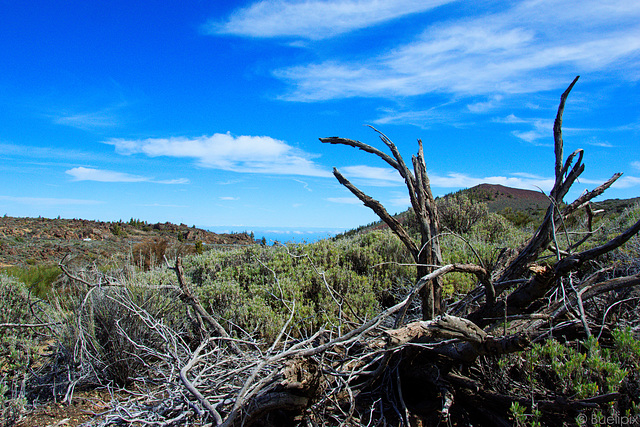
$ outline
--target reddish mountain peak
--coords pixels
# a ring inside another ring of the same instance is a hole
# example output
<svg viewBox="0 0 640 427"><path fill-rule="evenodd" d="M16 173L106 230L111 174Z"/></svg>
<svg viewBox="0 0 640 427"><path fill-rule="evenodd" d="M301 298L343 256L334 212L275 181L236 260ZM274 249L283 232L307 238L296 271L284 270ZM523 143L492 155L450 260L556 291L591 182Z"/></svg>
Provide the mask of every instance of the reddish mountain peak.
<svg viewBox="0 0 640 427"><path fill-rule="evenodd" d="M543 192L530 190L513 188L495 184L481 184L467 190L474 193L482 192L495 198L513 198L544 203L548 203L548 197Z"/></svg>

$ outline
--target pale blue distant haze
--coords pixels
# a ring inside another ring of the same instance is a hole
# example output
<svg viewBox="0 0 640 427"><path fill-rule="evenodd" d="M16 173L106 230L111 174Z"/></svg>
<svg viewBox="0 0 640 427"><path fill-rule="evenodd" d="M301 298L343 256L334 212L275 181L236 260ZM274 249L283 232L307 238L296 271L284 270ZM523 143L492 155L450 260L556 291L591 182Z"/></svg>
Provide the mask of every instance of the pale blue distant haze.
<svg viewBox="0 0 640 427"><path fill-rule="evenodd" d="M565 153L584 148L586 169L570 197L593 188L618 171L625 174L605 196L612 199L640 196L640 2L636 0L546 0L482 1L415 0L113 1L22 1L0 0L0 214L106 220L136 219L239 230L296 228L289 233L348 229L371 222L376 217L331 176L333 166L394 213L409 207L402 180L378 158L352 148L320 144L318 137L343 136L385 148L368 125L377 127L396 143L407 160L417 151L416 139L424 140L427 167L436 196L485 182L549 192L553 177L552 126L560 95L577 74L582 76L567 101L564 124Z"/></svg>

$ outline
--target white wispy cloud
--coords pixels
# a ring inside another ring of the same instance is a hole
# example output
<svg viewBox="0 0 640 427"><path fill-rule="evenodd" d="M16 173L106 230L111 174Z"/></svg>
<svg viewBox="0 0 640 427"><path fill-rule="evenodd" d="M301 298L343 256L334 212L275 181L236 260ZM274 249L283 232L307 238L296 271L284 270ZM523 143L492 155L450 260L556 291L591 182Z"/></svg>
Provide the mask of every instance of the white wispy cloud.
<svg viewBox="0 0 640 427"><path fill-rule="evenodd" d="M274 70L275 76L290 83L293 89L282 98L297 101L312 101L353 97L394 97L438 93L466 96L511 96L565 87L578 70L606 79L613 75L626 79L633 79L640 64L640 3L620 0L603 3L599 0L584 0L577 9L574 2L567 0L528 0L508 3L511 7L506 11L433 24L414 40L366 60L330 60ZM490 107L477 102L469 104L471 110Z"/></svg>
<svg viewBox="0 0 640 427"><path fill-rule="evenodd" d="M81 167L75 167L64 172L72 177L77 181L87 181L110 182L141 182L148 181L149 178L137 175L113 171Z"/></svg>
<svg viewBox="0 0 640 427"><path fill-rule="evenodd" d="M612 188L624 189L633 187L640 186L640 177L631 176L627 175L624 175L618 179L612 186Z"/></svg>
<svg viewBox="0 0 640 427"><path fill-rule="evenodd" d="M537 145L551 145L553 142L553 133L554 119L548 119L532 118L528 119L520 118L511 114L505 118L497 118L492 121L498 123L520 125L529 129L525 130L512 130L511 134L524 141ZM594 135L586 138L577 140L579 143L588 145L612 149L613 145L607 141L603 141ZM577 134L588 132L598 132L604 129L582 127L584 128L563 126L563 134L570 135L575 138ZM540 142L542 140L547 142Z"/></svg>
<svg viewBox="0 0 640 427"><path fill-rule="evenodd" d="M94 112L80 113L64 114L54 117L53 121L57 124L69 126L80 129L85 130L100 128L109 128L118 126L118 117L112 112L104 110Z"/></svg>
<svg viewBox="0 0 640 427"><path fill-rule="evenodd" d="M469 188L483 183L496 184L515 188L526 189L535 191L539 189L546 191L550 191L554 184L555 179L523 174L515 174L511 176L497 176L475 177L460 173L449 173L445 175L441 175L434 173L430 173L430 181L432 186L442 188Z"/></svg>
<svg viewBox="0 0 640 427"><path fill-rule="evenodd" d="M240 199L238 197L228 196L220 196L219 199L225 201L235 201Z"/></svg>
<svg viewBox="0 0 640 427"><path fill-rule="evenodd" d="M474 113L484 113L498 107L503 97L502 95L495 95L486 101L481 101L470 104L467 105L468 110Z"/></svg>
<svg viewBox="0 0 640 427"><path fill-rule="evenodd" d="M326 200L333 203L344 204L350 204L357 205L362 204L362 202L354 196L350 197L337 197L327 198Z"/></svg>
<svg viewBox="0 0 640 427"><path fill-rule="evenodd" d="M186 178L175 178L177 179L163 180L150 180L149 182L153 183L162 184L172 185L185 184L189 184L190 180Z"/></svg>
<svg viewBox="0 0 640 427"><path fill-rule="evenodd" d="M524 130L515 130L511 133L518 138L530 143L537 143L538 140L543 139L547 139L550 145L553 141L553 125L554 121L550 119L533 119L529 120L523 120L522 123L526 123L530 125L530 130L522 131Z"/></svg>
<svg viewBox="0 0 640 427"><path fill-rule="evenodd" d="M631 167L635 169L640 171L640 161L634 161L630 163Z"/></svg>
<svg viewBox="0 0 640 427"><path fill-rule="evenodd" d="M189 179L182 178L170 180L155 180L151 178L143 176L120 172L100 169L81 167L75 167L64 172L73 177L75 181L87 181L108 182L112 183L119 182L147 182L161 184L185 184L189 183Z"/></svg>
<svg viewBox="0 0 640 427"><path fill-rule="evenodd" d="M588 145L604 148L612 148L615 146L608 141L604 141L594 136L583 141Z"/></svg>
<svg viewBox="0 0 640 427"><path fill-rule="evenodd" d="M522 123L527 123L527 120L518 117L513 114L509 114L509 115L505 117L501 117L495 118L492 120L497 123L513 124Z"/></svg>
<svg viewBox="0 0 640 427"><path fill-rule="evenodd" d="M33 159L62 160L78 159L85 160L93 160L101 158L94 153L85 152L77 150L52 147L48 147L29 145L20 145L8 143L0 143L0 154L17 158L21 157Z"/></svg>
<svg viewBox="0 0 640 427"><path fill-rule="evenodd" d="M298 179L294 179L294 181L299 183L302 184L304 189L310 192L312 192L314 191L310 188L308 183L304 181Z"/></svg>
<svg viewBox="0 0 640 427"><path fill-rule="evenodd" d="M308 0L304 1L278 0L264 0L236 11L224 22L209 21L204 27L205 32L212 34L227 34L251 37L297 37L316 40L328 38L351 31L371 26L407 15L426 11L456 0Z"/></svg>
<svg viewBox="0 0 640 427"><path fill-rule="evenodd" d="M340 168L341 172L347 179L362 183L366 185L375 186L396 186L404 184L404 180L395 169L380 167L373 167L365 165L355 165Z"/></svg>
<svg viewBox="0 0 640 427"><path fill-rule="evenodd" d="M164 156L178 158L194 158L198 166L246 173L263 173L289 175L318 176L326 177L332 175L312 161L314 156L290 145L283 141L266 136L235 136L227 133L193 138L182 137L160 138L152 138L140 140L112 139L104 142L114 146L117 153L125 155L142 154L152 157Z"/></svg>
<svg viewBox="0 0 640 427"><path fill-rule="evenodd" d="M28 197L0 196L0 201L7 201L15 203L38 206L68 205L96 205L105 203L106 202L95 200L63 198L50 198Z"/></svg>
<svg viewBox="0 0 640 427"><path fill-rule="evenodd" d="M395 124L408 124L426 129L435 124L440 124L445 123L451 126L461 126L465 124L461 119L459 114L444 109L445 106L440 105L424 110L412 110L398 111L391 109L382 109L378 110L383 114L377 119L373 120L373 123L378 125Z"/></svg>
<svg viewBox="0 0 640 427"><path fill-rule="evenodd" d="M428 171L431 186L435 188L455 189L460 188L469 188L483 183L496 184L517 188L536 190L540 188L548 192L555 183L554 179L526 173L514 173L508 176L471 176L466 174L454 172L443 174L433 171ZM404 186L404 180L393 168L373 167L362 165L339 168L344 176L358 184L381 187ZM590 181L580 180L584 183L593 183Z"/></svg>

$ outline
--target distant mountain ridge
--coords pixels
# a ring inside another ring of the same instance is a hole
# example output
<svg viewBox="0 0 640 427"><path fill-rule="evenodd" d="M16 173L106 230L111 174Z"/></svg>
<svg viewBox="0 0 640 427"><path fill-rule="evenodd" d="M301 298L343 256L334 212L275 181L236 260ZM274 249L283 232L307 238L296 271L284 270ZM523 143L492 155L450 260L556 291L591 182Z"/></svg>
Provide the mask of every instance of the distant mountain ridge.
<svg viewBox="0 0 640 427"><path fill-rule="evenodd" d="M497 184L491 184L483 183L470 188L451 193L437 199L445 199L456 194L465 194L472 200L479 202L486 203L490 212L497 213L508 211L525 213L530 216L543 215L550 203L548 196L541 191L536 191L509 187ZM640 202L640 197L628 199L610 199L592 203L599 209L605 209L605 215L612 215L619 214L627 208L631 207ZM377 221L340 234L335 237L348 236L355 233L365 232L388 227L381 221ZM403 224L406 219L409 210L394 215L396 219Z"/></svg>
<svg viewBox="0 0 640 427"><path fill-rule="evenodd" d="M501 212L508 207L515 211L520 210L532 212L542 210L546 210L550 202L549 198L541 191L535 191L508 187L500 185L490 184L481 184L474 187L461 191L468 194L471 198L487 203L490 212ZM604 209L604 215L613 215L622 213L624 210L640 203L640 197L625 199L608 199L600 201L592 201L591 203L599 209Z"/></svg>
<svg viewBox="0 0 640 427"><path fill-rule="evenodd" d="M535 191L524 189L513 188L497 184L488 184L484 183L463 191L476 194L486 194L490 196L501 197L499 196L510 198L515 197L540 202L548 202L549 200L547 196L540 191Z"/></svg>
<svg viewBox="0 0 640 427"><path fill-rule="evenodd" d="M541 209L545 209L549 204L549 198L541 191L535 191L515 188L494 184L480 184L471 188L459 191L466 194L473 200L481 201L486 203L490 212L499 212L508 207L515 210L535 211Z"/></svg>

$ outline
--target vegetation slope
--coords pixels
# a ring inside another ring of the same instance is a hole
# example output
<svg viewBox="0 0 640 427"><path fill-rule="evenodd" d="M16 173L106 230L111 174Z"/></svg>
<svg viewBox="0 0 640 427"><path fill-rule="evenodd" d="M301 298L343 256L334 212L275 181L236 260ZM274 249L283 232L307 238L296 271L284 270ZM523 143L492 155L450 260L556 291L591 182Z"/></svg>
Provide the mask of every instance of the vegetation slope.
<svg viewBox="0 0 640 427"><path fill-rule="evenodd" d="M130 390L107 404L93 425L116 425L137 417L162 424L174 419L206 423L207 418L187 406L162 410L152 406L175 398L185 402L184 392L177 398L172 394L181 387L171 361L163 360L167 345L164 327L178 338L176 360L186 360L203 339L199 318L182 298L175 272L161 264L145 264L129 258L129 262L108 265L76 264L64 276L56 265L55 280L48 280L46 287L33 285L29 267L0 274L0 391L1 425L28 425L39 407L53 400L74 406L73 394L86 390ZM183 256L184 275L204 308L239 342L247 342L264 352L276 341L294 343L325 330L325 339L355 326L397 303L412 287L416 269L402 243L388 230L376 230L308 244L223 248L204 246L202 252ZM475 363L476 377L497 396L511 399L504 416L516 425L558 425L559 420L536 406L536 400L549 396L568 400L593 398L595 403L570 413L560 424L575 425L579 417L640 416L640 352L637 293L632 289L585 307L592 319L602 327L596 337L588 338L576 327L574 340L562 343L550 339L515 355L487 356ZM495 263L503 248L520 246L530 235L531 225L494 212L481 202L470 203L466 194L458 194L441 201L443 212L449 209L457 213L451 217L475 217L469 224L444 223L449 230L443 237L443 259L450 264L476 258L486 265ZM640 242L636 235L629 243L584 269L585 276L605 265L632 275L640 272ZM602 243L640 218L640 209L636 204L617 214L598 218L592 246ZM445 289L448 305L452 305L477 285L474 275L457 273L446 276ZM375 409L388 419L401 423L391 406ZM457 413L458 423L481 419L481 414ZM614 392L618 398L598 405L597 397ZM315 421L331 425L332 415L314 414ZM147 394L147 407L130 396ZM414 303L407 316L419 318L419 308ZM351 425L367 424L363 418L351 417ZM574 219L576 229L586 218ZM405 393L416 393L408 384Z"/></svg>

